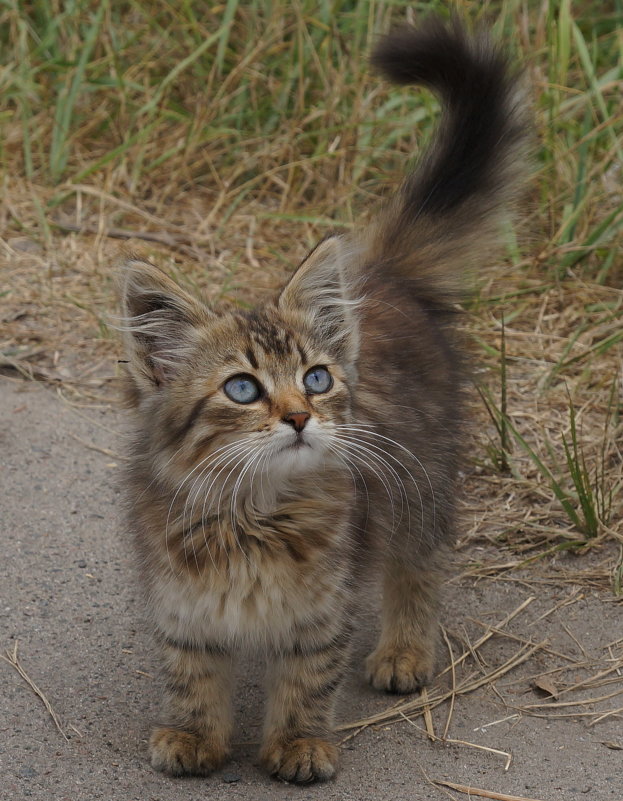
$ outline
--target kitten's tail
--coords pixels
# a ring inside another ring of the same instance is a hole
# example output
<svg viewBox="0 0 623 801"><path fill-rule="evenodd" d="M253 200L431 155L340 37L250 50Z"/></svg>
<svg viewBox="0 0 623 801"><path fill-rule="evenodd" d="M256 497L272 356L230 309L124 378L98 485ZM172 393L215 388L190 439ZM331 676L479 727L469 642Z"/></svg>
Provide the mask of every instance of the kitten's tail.
<svg viewBox="0 0 623 801"><path fill-rule="evenodd" d="M372 229L368 255L372 268L407 280L415 295L434 302L453 302L460 294L462 268L486 256L496 239L501 211L513 198L526 171L529 140L525 100L519 88L519 79L497 47L483 34L470 37L456 20L447 25L437 17L418 28L405 27L394 31L380 41L372 56L372 64L391 81L402 84L420 84L436 92L442 101L443 115L435 141L392 199Z"/></svg>

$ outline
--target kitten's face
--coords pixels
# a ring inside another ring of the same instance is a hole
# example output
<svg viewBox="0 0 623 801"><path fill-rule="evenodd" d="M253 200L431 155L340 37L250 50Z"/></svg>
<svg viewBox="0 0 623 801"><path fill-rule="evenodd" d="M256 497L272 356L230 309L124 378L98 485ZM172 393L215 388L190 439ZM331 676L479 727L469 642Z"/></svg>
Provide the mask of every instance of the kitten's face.
<svg viewBox="0 0 623 801"><path fill-rule="evenodd" d="M205 322L203 329L195 329L197 340L188 356L188 365L172 378L164 378L154 391L163 412L163 428L169 432L169 451L177 451L185 469L213 454L223 454L223 459L231 458L231 467L253 463L259 474L285 475L314 469L334 453L332 438L336 426L349 422L350 392L345 368L307 332L273 306L254 314L226 314Z"/></svg>
<svg viewBox="0 0 623 801"><path fill-rule="evenodd" d="M125 264L123 294L126 340L134 402L142 411L152 454L162 473L188 482L211 471L218 486L218 476L269 475L275 477L295 476L319 467L327 460L340 458L340 447L335 437L336 427L350 421L350 400L356 377L358 329L352 301L346 296L342 271L342 250L339 240L327 240L318 246L295 273L275 304L253 313L214 310L187 293L153 265L133 258Z"/></svg>

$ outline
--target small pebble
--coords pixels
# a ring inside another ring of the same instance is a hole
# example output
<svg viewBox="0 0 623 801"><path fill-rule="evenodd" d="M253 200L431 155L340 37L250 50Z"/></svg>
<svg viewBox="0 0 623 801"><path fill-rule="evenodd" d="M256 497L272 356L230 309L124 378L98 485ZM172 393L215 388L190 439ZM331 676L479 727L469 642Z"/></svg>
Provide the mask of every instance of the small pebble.
<svg viewBox="0 0 623 801"><path fill-rule="evenodd" d="M25 766L18 771L18 775L23 778L33 778L38 775L38 772L33 768L29 766Z"/></svg>

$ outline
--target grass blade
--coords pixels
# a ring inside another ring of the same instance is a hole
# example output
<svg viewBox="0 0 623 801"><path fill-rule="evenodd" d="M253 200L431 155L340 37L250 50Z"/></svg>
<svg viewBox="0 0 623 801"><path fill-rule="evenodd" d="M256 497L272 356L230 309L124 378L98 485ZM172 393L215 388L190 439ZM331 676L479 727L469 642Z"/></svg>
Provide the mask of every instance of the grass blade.
<svg viewBox="0 0 623 801"><path fill-rule="evenodd" d="M49 166L51 178L55 183L60 178L65 169L69 156L69 139L72 119L76 102L85 82L89 59L99 34L103 18L108 6L108 0L101 0L92 22L87 31L78 62L69 87L59 93L57 100L50 151Z"/></svg>

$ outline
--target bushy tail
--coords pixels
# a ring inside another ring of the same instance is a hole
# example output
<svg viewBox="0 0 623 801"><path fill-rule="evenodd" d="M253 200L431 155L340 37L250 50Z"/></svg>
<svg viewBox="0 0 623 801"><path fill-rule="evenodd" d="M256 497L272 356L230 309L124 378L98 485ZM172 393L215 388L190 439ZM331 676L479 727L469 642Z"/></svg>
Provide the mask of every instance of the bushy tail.
<svg viewBox="0 0 623 801"><path fill-rule="evenodd" d="M470 36L456 19L448 24L435 17L418 28L405 27L394 31L380 41L372 55L372 64L393 83L423 85L439 95L443 106L442 119L433 144L381 214L370 234L368 256L372 267L406 280L417 295L437 302L452 302L459 295L461 269L483 259L495 243L501 211L512 200L527 169L528 131L525 100L519 90L519 78L500 51L485 34Z"/></svg>

